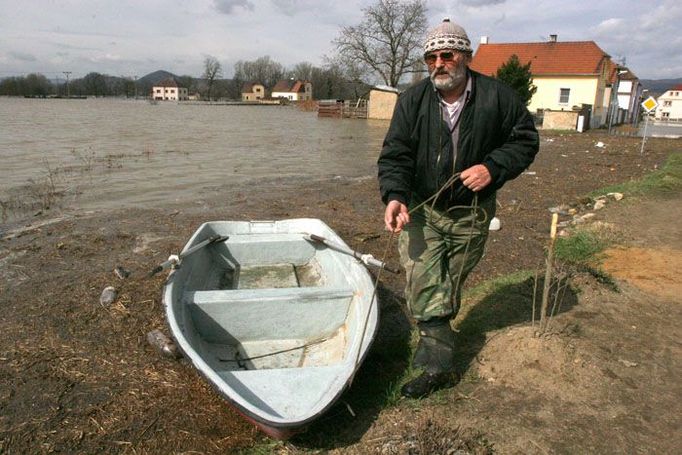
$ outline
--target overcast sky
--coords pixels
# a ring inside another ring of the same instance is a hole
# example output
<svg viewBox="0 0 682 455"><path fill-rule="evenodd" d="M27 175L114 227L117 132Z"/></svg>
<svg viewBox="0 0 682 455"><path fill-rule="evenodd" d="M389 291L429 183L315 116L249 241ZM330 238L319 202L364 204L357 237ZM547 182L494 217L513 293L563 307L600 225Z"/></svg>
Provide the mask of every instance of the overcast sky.
<svg viewBox="0 0 682 455"><path fill-rule="evenodd" d="M40 72L53 79L70 70L74 79L93 71L112 75L138 77L160 69L180 75L201 76L205 56L215 56L223 66L225 78L232 75L234 63L239 60L251 60L267 55L287 68L304 61L322 66L324 55L333 55L334 49L331 42L343 26L360 24L362 17L362 9L376 0L116 0L0 0L0 77L23 75L30 72ZM446 16L465 27L475 48L483 35L489 36L490 42L535 42L547 40L549 34L557 34L559 41L593 40L617 62L625 57L627 66L641 79L682 78L682 0L427 0L429 28Z"/></svg>

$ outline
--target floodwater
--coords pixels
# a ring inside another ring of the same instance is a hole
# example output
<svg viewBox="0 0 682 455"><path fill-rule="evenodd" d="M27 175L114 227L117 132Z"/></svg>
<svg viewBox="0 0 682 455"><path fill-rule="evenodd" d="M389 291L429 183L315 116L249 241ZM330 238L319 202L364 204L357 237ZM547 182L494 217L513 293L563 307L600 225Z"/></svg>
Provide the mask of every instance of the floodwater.
<svg viewBox="0 0 682 455"><path fill-rule="evenodd" d="M26 205L22 199L33 199L33 211L43 192L59 194L60 205L75 209L109 209L129 207L156 207L196 201L223 191L227 194L239 189L259 187L271 191L283 182L325 179L339 176L351 178L376 176L376 161L388 123L384 121L318 118L315 112L304 112L292 106L259 106L199 105L164 102L153 104L143 100L99 99L74 100L7 98L2 96L0 103L0 193L4 216Z"/></svg>

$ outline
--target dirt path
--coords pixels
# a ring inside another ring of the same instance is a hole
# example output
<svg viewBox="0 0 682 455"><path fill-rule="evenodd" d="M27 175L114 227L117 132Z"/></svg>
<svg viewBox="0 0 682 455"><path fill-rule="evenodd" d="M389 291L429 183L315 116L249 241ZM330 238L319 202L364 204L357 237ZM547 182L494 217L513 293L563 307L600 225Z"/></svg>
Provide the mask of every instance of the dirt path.
<svg viewBox="0 0 682 455"><path fill-rule="evenodd" d="M374 177L365 179L277 185L263 188L228 189L200 207L96 213L53 213L20 225L3 226L0 244L0 444L0 453L224 453L254 446L280 452L331 451L342 453L433 453L460 443L479 453L605 453L673 453L680 445L681 316L677 290L668 295L657 292L680 284L678 278L664 273L679 269L673 259L680 250L680 196L611 204L594 218L614 224L625 245L641 249L614 251L606 265L619 280L620 292L609 290L589 275L579 275L554 323L556 335L545 339L533 338L529 327L533 286L530 281L515 282L471 296L456 323L459 334L458 362L465 378L461 384L422 401L396 400L392 394L408 363L410 325L403 308L401 276L384 278L381 290L382 327L369 357L342 401L305 433L286 444L273 443L233 413L186 362L164 359L145 343L146 332L165 328L160 298L163 277L145 281L142 275L181 247L200 223L209 219L269 219L316 216L329 224L353 247L381 257L387 237L381 230L381 210ZM641 176L661 165L679 142L651 139L646 155L640 157L637 139L607 137L597 132L581 135L543 135L542 152L530 170L500 191L498 212L503 229L491 235L488 252L468 284L473 286L494 277L541 266L550 207L573 202L595 188ZM106 309L99 304L100 293L108 284L118 288L118 299ZM111 271L120 264L134 272L130 279L120 281ZM638 278L649 283L656 266L653 288L637 282ZM643 262L652 254L663 262L651 264ZM392 248L388 261L398 263Z"/></svg>

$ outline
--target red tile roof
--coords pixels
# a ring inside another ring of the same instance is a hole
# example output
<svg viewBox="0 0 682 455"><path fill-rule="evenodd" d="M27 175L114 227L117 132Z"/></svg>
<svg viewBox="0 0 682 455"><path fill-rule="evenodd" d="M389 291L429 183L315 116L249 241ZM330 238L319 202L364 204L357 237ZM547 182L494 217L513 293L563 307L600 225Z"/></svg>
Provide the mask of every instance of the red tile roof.
<svg viewBox="0 0 682 455"><path fill-rule="evenodd" d="M676 91L682 91L682 84L678 84L669 89L669 90Z"/></svg>
<svg viewBox="0 0 682 455"><path fill-rule="evenodd" d="M294 92L292 93L301 92L305 92L305 87L303 81L290 79L291 80L281 80L276 83L272 90L274 92Z"/></svg>
<svg viewBox="0 0 682 455"><path fill-rule="evenodd" d="M599 75L605 62L611 62L610 57L592 41L580 41L578 42L557 42L523 43L480 44L470 66L474 70L489 75L494 75L499 67L508 61L512 54L517 54L522 65L531 62L530 72L534 75Z"/></svg>
<svg viewBox="0 0 682 455"><path fill-rule="evenodd" d="M172 78L168 78L164 80L155 85L155 86L160 87L179 87L176 81Z"/></svg>
<svg viewBox="0 0 682 455"><path fill-rule="evenodd" d="M242 93L253 93L254 89L255 86L258 85L262 86L263 85L257 82L248 82L244 84L242 88Z"/></svg>

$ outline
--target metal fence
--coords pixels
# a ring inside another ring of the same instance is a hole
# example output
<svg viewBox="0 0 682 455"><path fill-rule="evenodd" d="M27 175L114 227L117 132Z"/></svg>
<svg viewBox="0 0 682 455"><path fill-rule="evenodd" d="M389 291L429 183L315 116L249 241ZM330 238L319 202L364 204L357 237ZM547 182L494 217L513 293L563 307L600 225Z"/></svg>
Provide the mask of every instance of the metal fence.
<svg viewBox="0 0 682 455"><path fill-rule="evenodd" d="M318 117L347 118L367 118L367 100L364 99L360 99L355 101L341 100L320 100L318 103Z"/></svg>

